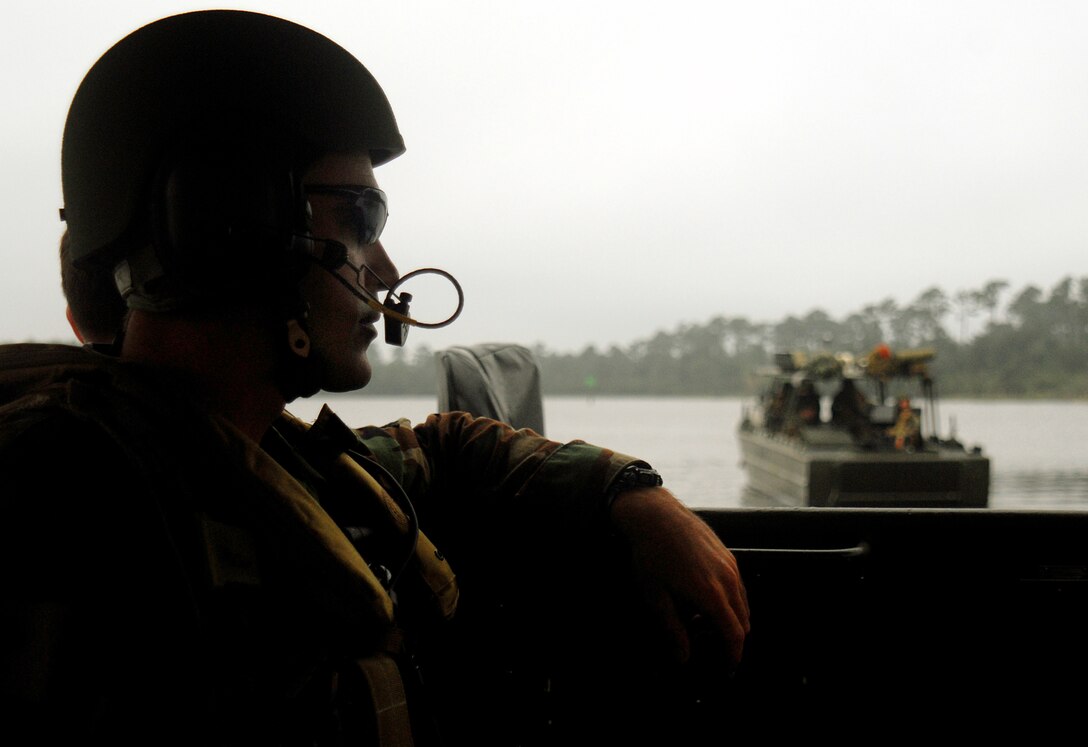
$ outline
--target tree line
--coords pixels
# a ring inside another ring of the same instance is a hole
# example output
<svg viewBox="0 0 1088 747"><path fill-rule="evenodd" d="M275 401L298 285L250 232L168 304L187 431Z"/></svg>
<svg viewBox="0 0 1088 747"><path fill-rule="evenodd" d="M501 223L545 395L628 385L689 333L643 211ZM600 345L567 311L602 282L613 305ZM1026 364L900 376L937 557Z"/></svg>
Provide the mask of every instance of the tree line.
<svg viewBox="0 0 1088 747"><path fill-rule="evenodd" d="M931 369L943 397L1080 399L1088 397L1088 277L1066 277L1046 292L1031 284L1015 292L1005 280L992 280L977 289L947 293L935 285L904 306L889 297L836 320L820 309L774 322L754 322L744 317L715 316L702 324L685 324L624 346L613 345L604 350L591 345L576 353L557 353L537 345L532 349L540 365L544 395L744 396L752 393L752 372L770 363L774 353L788 351L866 353L881 342L896 348L932 347L937 353ZM435 393L437 369L433 350L422 345L414 350L395 349L388 359L374 360L375 376L368 390L375 394L425 395Z"/></svg>

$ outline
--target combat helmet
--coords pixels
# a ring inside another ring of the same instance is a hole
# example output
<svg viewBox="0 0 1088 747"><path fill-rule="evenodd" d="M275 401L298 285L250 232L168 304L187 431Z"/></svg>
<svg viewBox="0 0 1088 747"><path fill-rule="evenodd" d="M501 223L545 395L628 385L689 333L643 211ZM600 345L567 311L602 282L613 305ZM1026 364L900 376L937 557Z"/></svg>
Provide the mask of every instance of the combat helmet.
<svg viewBox="0 0 1088 747"><path fill-rule="evenodd" d="M297 182L302 169L317 156L336 151L368 151L375 166L404 153L404 144L388 99L375 79L355 57L325 36L295 23L261 13L211 9L174 15L143 26L116 43L91 67L74 96L65 125L62 148L63 217L70 236L72 258L78 265L116 271L130 307L160 310L210 302L260 287L288 265L298 234L306 232L306 207Z"/></svg>

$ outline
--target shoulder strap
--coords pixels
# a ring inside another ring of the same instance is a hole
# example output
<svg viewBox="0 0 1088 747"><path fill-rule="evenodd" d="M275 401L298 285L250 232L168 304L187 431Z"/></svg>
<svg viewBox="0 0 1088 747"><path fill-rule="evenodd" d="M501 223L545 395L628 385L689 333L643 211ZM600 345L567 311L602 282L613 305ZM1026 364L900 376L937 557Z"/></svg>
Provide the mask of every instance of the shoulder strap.
<svg viewBox="0 0 1088 747"><path fill-rule="evenodd" d="M393 475L368 454L368 450L354 430L348 427L326 405L312 426L286 413L279 423L294 434L304 455L328 479L330 488L338 495L337 505L330 509L338 523L351 535L353 524L361 523L373 530L376 535L397 538L392 547L389 542L376 542L378 553L385 549L385 561L391 571L391 583L397 585L398 600L404 602L403 611L419 610L428 618L446 620L452 618L456 610L459 594L456 576L445 557L418 526L411 500Z"/></svg>

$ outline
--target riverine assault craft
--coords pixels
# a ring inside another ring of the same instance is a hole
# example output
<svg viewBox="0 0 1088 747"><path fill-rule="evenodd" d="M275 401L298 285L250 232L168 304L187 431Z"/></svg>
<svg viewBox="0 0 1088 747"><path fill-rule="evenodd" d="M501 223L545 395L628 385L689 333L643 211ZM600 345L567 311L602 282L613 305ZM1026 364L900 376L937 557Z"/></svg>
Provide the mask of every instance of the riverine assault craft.
<svg viewBox="0 0 1088 747"><path fill-rule="evenodd" d="M866 355L782 353L775 356L775 365L758 373L761 386L757 402L745 407L738 431L742 457L750 488L787 505L877 507L984 508L988 504L990 460L977 445L967 449L953 433L946 438L938 434L938 400L928 366L935 355L931 349L893 351L882 344Z"/></svg>

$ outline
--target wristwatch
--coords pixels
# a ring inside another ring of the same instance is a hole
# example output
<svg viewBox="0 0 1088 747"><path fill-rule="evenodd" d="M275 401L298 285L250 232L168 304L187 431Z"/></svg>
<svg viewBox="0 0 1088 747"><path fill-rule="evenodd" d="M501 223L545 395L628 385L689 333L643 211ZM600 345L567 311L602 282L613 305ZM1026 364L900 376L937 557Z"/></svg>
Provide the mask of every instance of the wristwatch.
<svg viewBox="0 0 1088 747"><path fill-rule="evenodd" d="M628 465L613 480L609 487L606 498L606 509L610 507L616 496L625 489L637 487L655 487L663 485L663 478L654 468L646 466Z"/></svg>

